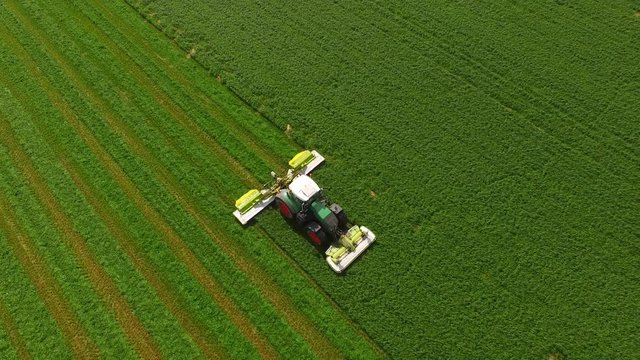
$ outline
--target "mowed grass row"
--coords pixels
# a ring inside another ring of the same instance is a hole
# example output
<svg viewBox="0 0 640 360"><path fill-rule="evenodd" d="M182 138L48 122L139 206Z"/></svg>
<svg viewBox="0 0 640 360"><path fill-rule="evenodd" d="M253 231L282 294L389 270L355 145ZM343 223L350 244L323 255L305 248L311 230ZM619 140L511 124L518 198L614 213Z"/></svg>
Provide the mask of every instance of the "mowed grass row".
<svg viewBox="0 0 640 360"><path fill-rule="evenodd" d="M16 254L16 245L21 246L18 242L14 243L9 239L16 234L5 235L9 228L3 223L0 239L2 267L2 277L7 280L1 282L2 300L5 311L2 321L4 331L17 333L16 340L7 339L7 348L2 350L8 354L2 358L9 358L10 353L19 353L23 351L21 343L24 343L24 351L30 354L48 354L58 357L67 356L71 353L69 345L65 340L61 331L56 323L56 319L49 312L48 303L40 298L38 292L42 291L32 284L30 276L45 275L35 272L39 270L32 261L29 265L32 267L25 270L25 264L20 262L21 256ZM28 260L27 256L22 256L23 261ZM7 188L3 180L3 190ZM38 318L38 322L33 322L34 318ZM4 146L1 151L6 154ZM3 201L3 207L7 205ZM31 269L32 273L28 274Z"/></svg>
<svg viewBox="0 0 640 360"><path fill-rule="evenodd" d="M61 320L57 325L65 327L65 321L74 322L69 317L71 313L78 314L77 326L72 326L65 335L70 337L75 331L86 332L86 343L75 343L75 339L68 339L76 356L84 353L88 355L99 345L126 354L129 350L123 344L123 337L110 313L95 292L95 286L100 286L88 279L87 273L88 269L74 258L71 241L65 241L68 234L58 229L63 226L56 222L63 215L44 204L50 200L51 191L43 186L42 178L34 179L34 171L36 167L53 182L60 181L54 174L58 173L57 169L49 168L45 158L38 164L24 162L27 158L26 151L40 156L47 151L38 137L32 136L31 129L24 122L25 118L16 107L16 100L5 94L2 100L2 125L3 145L14 158L2 158L5 169L3 176L9 177L2 193L14 195L6 197L6 205L14 217L10 220L14 225L9 234L30 243L29 251L34 253L33 257L37 258L39 252L44 261L35 264L23 263L23 266L33 266L35 272L42 272L45 277L51 272L56 284L50 284L49 289L63 288L53 295L57 299L51 300L64 305L53 307L52 312L60 311ZM28 144L26 149L21 149L19 144ZM33 179L29 185L24 178ZM86 328L93 323L96 327Z"/></svg>
<svg viewBox="0 0 640 360"><path fill-rule="evenodd" d="M40 129L34 128L33 123L39 121L23 113L12 119L12 123L24 128L20 139L21 143L37 144L42 147L37 151L27 148L43 165L48 164L50 170L39 169L47 179L49 188L68 192L72 194L56 194L59 202L74 220L74 227L87 243L92 253L100 256L101 265L121 287L108 297L118 296L121 292L127 295L130 303L135 304L134 313L142 315L146 327L160 340L166 342L166 354L193 356L198 353L186 335L153 295L153 291L146 286L144 279L140 278L135 268L125 261L126 257L109 236L107 231L74 186L74 184L55 157L51 158L52 149L43 144ZM86 320L84 325L89 333L102 341L96 341L100 348L116 357L120 354L127 356L126 350L110 342L104 343L103 337L112 342L122 339L122 335L116 337L118 325L109 317L110 311L102 306L99 299L92 299L92 289L96 284L88 284L76 279L86 278L79 265L71 267L78 275L68 274L59 280L62 286L75 290L72 299L82 304L87 308L75 310L81 314L85 314L91 320ZM49 245L45 254L54 264L64 264L65 259L72 258L66 261L73 263L74 252L62 246L66 237L70 237L69 233L60 234L61 238L44 238L36 232L48 228L42 224L35 224L31 235ZM38 119L50 118L58 128L63 128L63 122L51 114L39 113ZM19 204L25 200L18 197L12 205L19 210ZM54 223L48 226L51 232L55 232L59 224ZM28 212L18 212L19 218L24 218ZM62 248L54 253L52 244ZM50 125L47 129L54 134L55 128ZM20 174L31 179L34 174ZM31 211L35 213L38 205L33 205ZM31 94L37 94L35 86ZM39 106L34 102L33 107ZM5 105L3 111L9 107Z"/></svg>
<svg viewBox="0 0 640 360"><path fill-rule="evenodd" d="M280 328L276 328L276 331L271 331L271 339L275 343L284 346L279 348L282 352L283 350L286 354L287 349L294 348L299 348L298 351L306 351L304 346L299 343L296 345L292 340L296 338L295 334L292 334L284 328ZM83 121L89 121L88 119L97 117L93 113L92 115L92 111L86 109L86 104L83 104L79 99L74 97L73 99L69 100L74 110L82 115L81 117ZM118 71L112 72L110 77L100 77L91 79L97 83L103 81L106 86L111 86L112 90L116 88L122 83L123 84L127 82L122 78L117 77ZM274 325L273 321L274 317L273 316L272 310L265 310L266 312L260 312L256 310L255 304L251 304L251 306L245 306L253 311L252 314L254 317L259 316L263 316L264 318L262 322L263 326L268 323L272 330ZM46 59L47 55L43 53L36 52L34 56L34 52L37 46L29 46L29 43L26 47L30 50L32 57L39 59ZM64 93L66 97L70 97L68 95L76 92L72 86L66 86L62 88L62 93ZM68 81L63 77L54 77L53 79L56 86L60 86L60 84L64 84ZM135 114L135 108L119 108L118 109L116 105L112 105L120 112L131 111L131 114ZM95 161L91 161L87 159L81 159L76 161L79 163L86 164L95 163ZM73 136L69 133L64 133L59 136L63 139L73 138ZM239 354L246 350L241 347L243 346L232 346ZM224 213L222 210L217 214L220 216L228 216L228 209L224 209ZM94 57L92 60L96 63L100 64L103 58L98 57ZM177 165L174 167L180 171L190 171L193 169L184 170L178 166L181 165L172 163L171 165ZM33 36L33 32L30 34L24 32L24 38L20 38L23 42L25 38L29 38L29 36ZM69 76L69 69L72 67L67 66L66 69L63 65L63 70L67 70L65 75ZM142 99L138 105L142 110L142 107L140 104L151 99L147 99L143 98ZM202 154L201 148L191 152L195 154ZM306 296L311 296L315 297L318 296L311 292L307 291ZM247 299L247 294L244 294L235 300L242 299ZM97 95L89 95L90 100L95 101ZM105 180L98 180L100 185L99 188L104 188L102 181L109 182ZM216 259L211 256L213 254L206 254L207 259L212 258L215 263ZM101 68L100 70L104 71L104 74L108 74L110 72L105 68ZM141 164L136 163L132 161L133 165L132 168L136 168ZM70 46L69 49L74 49L72 44L66 43L65 42L65 46ZM301 353L294 351L289 355L301 355ZM38 65L46 68L42 63L43 60L37 60L39 61ZM145 133L150 130L153 131L153 129L147 128L141 131ZM109 137L109 142L117 138L112 134L110 139ZM94 169L84 172L86 173L93 174ZM111 194L108 195L102 198L112 199ZM252 292L255 299L256 290L248 290ZM83 62L78 64L79 66L85 68L82 66L87 64ZM65 41L60 39L64 39L64 34L58 34L62 36L58 40ZM291 305L290 304L284 303L277 305L281 306ZM160 138L163 136L156 132L156 137ZM127 175L134 173L133 169L131 171L127 171ZM230 288L232 283L228 281L226 285ZM97 124L95 125L98 129L104 125ZM233 270L229 271L223 271L223 273L233 273ZM44 72L48 74L56 72L54 71L47 71ZM54 55L55 60L59 62L61 60ZM228 173L227 177L234 174L231 172L227 171ZM330 313L325 311L325 315L333 316ZM95 76L95 74L85 75L86 77ZM108 79L113 82L104 82L104 79ZM104 111L104 109L108 107L102 106L100 110ZM148 111L146 112L152 111L147 108L141 111ZM140 128L139 124L138 127L134 128L134 132ZM104 130L104 127L102 127L103 131L107 133L110 131L108 130ZM73 172L73 166L67 171ZM74 79L72 80L77 81L76 75L73 75ZM146 181L145 184L153 183L151 181ZM49 65L49 69L53 70L53 66ZM78 153L84 153L89 152L85 150ZM180 161L175 159L169 160L165 161ZM129 95L136 92L134 91L128 90L132 92L127 95ZM219 262L224 264L224 258ZM46 29L53 32L53 28ZM171 262L163 261L163 264L169 263ZM352 345L348 345L347 344L348 348L352 348ZM172 201L168 198L167 201L169 203ZM173 225L174 227L179 226L174 223ZM92 130L93 133L97 132L97 130ZM156 185L160 188L162 186L159 184ZM143 116L146 114L139 114L139 116ZM120 93L120 95L125 94L126 97L126 93ZM235 225L231 221L228 223ZM110 149L111 152L117 152L115 151ZM81 50L87 50L86 47ZM173 131L169 129L164 131ZM79 182L75 179L76 184ZM80 49L78 49L78 53L80 53ZM149 116L149 112L145 115ZM155 114L151 113L151 115L159 115ZM76 133L79 130L75 129ZM86 89L81 88L82 91ZM120 205L115 206L122 206L120 202ZM39 21L43 21L40 18ZM129 86L135 86L134 84ZM104 88L102 91L106 91ZM160 114L159 117L163 117ZM93 152L96 149L92 149ZM155 151L161 151L160 149ZM111 200L115 202L117 200ZM184 234L183 237L187 237ZM237 286L237 283L233 284ZM75 152L72 150L71 153ZM119 185L122 186L121 182ZM51 50L50 48L46 50ZM220 266L216 264L215 266ZM250 299L251 294L249 294ZM327 308L330 310L332 308ZM69 61L68 59L65 61ZM74 147L71 149L75 149ZM113 230L110 232L114 232ZM132 88L135 89L136 87ZM148 121L147 124L148 127ZM84 45L87 46L89 45ZM50 76L52 75L47 75ZM110 187L105 187L108 188ZM165 260L167 259L162 259ZM238 278L233 278L236 279ZM340 325L343 326L345 325ZM166 119L166 115L165 116Z"/></svg>

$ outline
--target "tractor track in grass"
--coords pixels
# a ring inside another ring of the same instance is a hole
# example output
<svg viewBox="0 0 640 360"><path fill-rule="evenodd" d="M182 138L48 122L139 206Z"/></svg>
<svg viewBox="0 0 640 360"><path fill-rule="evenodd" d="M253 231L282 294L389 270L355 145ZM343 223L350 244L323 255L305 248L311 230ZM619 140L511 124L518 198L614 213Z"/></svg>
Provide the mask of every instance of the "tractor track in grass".
<svg viewBox="0 0 640 360"><path fill-rule="evenodd" d="M400 14L395 13L381 5L377 7L378 13L387 12L386 17L402 28L419 43L425 43L421 40L429 38L436 44L435 49L443 56L451 58L456 56L470 66L473 71L471 75L489 78L485 84L503 84L502 89L513 89L524 106L528 106L542 113L551 113L572 123L579 135L588 138L599 146L606 148L609 154L613 153L623 155L630 163L638 160L638 154L615 131L608 131L606 135L602 133L602 129L598 129L588 123L581 122L546 95L528 86L520 85L505 77L497 70L464 50L452 44L433 31L429 31L414 20ZM522 109L515 109L523 120L531 126L541 131L553 141L559 143L564 147L575 151L583 157L596 164L612 175L626 181L623 177L618 175L605 164L583 150L577 148L570 142L563 141L559 136L553 134L553 129L549 129L524 115ZM439 63L438 66L458 79L484 92L505 108L511 108L499 90L490 91L486 89L482 90L471 80L463 74L456 74L450 69ZM604 140L607 135L618 142L612 143ZM440 22L440 19L431 17L433 21ZM411 49L418 54L419 50Z"/></svg>
<svg viewBox="0 0 640 360"><path fill-rule="evenodd" d="M149 57L157 66L167 72L167 77L176 81L184 88L189 89L187 92L195 96L200 103L200 107L215 121L223 127L227 128L243 142L246 146L250 148L273 169L277 171L286 171L281 159L275 156L270 152L265 150L269 147L265 142L243 126L238 124L226 111L211 101L211 100L199 87L190 81L164 58L156 49L148 44L146 39L142 38L136 31L126 31L132 29L120 17L116 16L100 1L91 0L90 3L100 10L100 15L112 25L113 30L129 41L130 45L136 47L142 47L141 52L155 55L155 57ZM103 28L95 28L94 32L98 32L110 39ZM176 43L170 41L171 44L179 49ZM195 62L199 68L205 69L197 62ZM122 45L115 43L114 44L122 49ZM152 27L154 31L158 31L157 27ZM166 36L160 32L161 36L166 39ZM271 121L266 122L276 127ZM127 6L135 11L128 3ZM88 19L89 15L83 14ZM205 73L210 76L208 72Z"/></svg>
<svg viewBox="0 0 640 360"><path fill-rule="evenodd" d="M85 359L94 359L99 353L98 349L89 337L64 298L63 293L59 285L50 273L33 242L29 239L19 227L10 210L5 208L5 204L9 204L0 192L0 229L4 230L5 236L21 265L64 337L75 357ZM0 140L11 153L15 153L12 142L7 140L6 119L0 114Z"/></svg>
<svg viewBox="0 0 640 360"><path fill-rule="evenodd" d="M46 80L46 76L41 73L37 65L24 48L20 46L15 49L32 74L46 90L51 97L52 103L56 105L67 121L79 135L107 171L134 203L148 221L163 234L166 241L177 256L185 265L192 275L203 287L211 297L230 318L239 329L256 348L263 358L277 358L275 351L261 336L234 304L224 293L222 288L179 237L171 227L144 197L107 151L102 146L87 127L75 115L66 101L58 91ZM93 96L92 90L85 84L79 88L92 100L100 102L98 97ZM60 62L58 57L57 61L65 71L73 69ZM75 76L68 77L77 84L79 79ZM105 114L112 120L110 114ZM109 108L102 106L103 110Z"/></svg>
<svg viewBox="0 0 640 360"><path fill-rule="evenodd" d="M0 323L3 328L6 331L11 344L16 351L16 353L20 359L31 359L31 356L28 351L25 343L21 335L11 314L7 308L1 295L0 297ZM0 211L0 216L3 216L1 209ZM4 201L0 198L0 202Z"/></svg>
<svg viewBox="0 0 640 360"><path fill-rule="evenodd" d="M177 181L156 158L140 145L141 141L135 137L122 121L117 121L118 115L111 112L109 108L82 79L70 63L37 27L30 18L9 1L28 30L35 38L40 39L40 43L48 49L47 53L59 64L61 69L66 75L98 109L107 123L125 142L136 155L158 171L156 175L160 182L166 185L167 190L176 200L205 231L224 253L230 257L239 269L243 271L287 322L303 337L314 352L322 357L337 358L342 357L340 352L311 322L261 269L257 264L248 257L243 249L207 219L191 204L195 202L185 195ZM128 194L134 195L136 204L150 221L163 231L174 234L173 245L181 247L176 253L182 256L189 256L182 261L191 260L191 266L197 265L201 268L203 280L213 287L214 282L205 268L190 251L175 232L138 191L133 184L129 184ZM96 155L103 163L113 161L93 136L90 131L79 124L72 124L93 151L104 152ZM114 179L127 178L120 168L112 164L110 171L116 171ZM229 161L235 162L228 155L223 158Z"/></svg>
<svg viewBox="0 0 640 360"><path fill-rule="evenodd" d="M55 223L63 241L73 252L75 257L87 275L93 287L98 293L106 305L111 309L122 329L140 355L146 358L156 358L160 357L153 340L139 320L132 311L128 303L112 280L92 254L85 241L76 230L72 222L56 200L54 196L48 188L46 182L38 172L29 157L13 137L11 127L6 123L2 122L3 142L7 145L15 159L19 171L29 180L29 184L51 220Z"/></svg>

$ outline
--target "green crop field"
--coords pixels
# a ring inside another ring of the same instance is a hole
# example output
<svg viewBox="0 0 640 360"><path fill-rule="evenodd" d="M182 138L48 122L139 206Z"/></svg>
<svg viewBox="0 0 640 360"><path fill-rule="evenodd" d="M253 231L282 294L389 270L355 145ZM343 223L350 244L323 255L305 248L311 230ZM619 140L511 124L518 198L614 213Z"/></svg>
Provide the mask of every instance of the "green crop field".
<svg viewBox="0 0 640 360"><path fill-rule="evenodd" d="M453 1L295 2L120 0L53 1L7 0L0 3L0 343L0 358L205 358L368 359L481 358L536 359L640 358L640 112L640 1L631 0L608 4L594 1L486 2ZM289 158L303 148L316 149L328 159L313 175L353 221L374 230L378 241L342 275L335 275L318 252L271 210L245 228L231 215L234 199L269 179L269 170L283 171Z"/></svg>
<svg viewBox="0 0 640 360"><path fill-rule="evenodd" d="M124 2L80 1L57 2L8 0L0 5L0 262L0 358L216 358L367 358L384 356L382 351L275 242L260 225L245 231L231 215L235 192L268 179L268 169L285 169L287 159L301 149L229 91Z"/></svg>
<svg viewBox="0 0 640 360"><path fill-rule="evenodd" d="M272 237L387 354L395 358L555 358L640 358L640 219L640 41L640 2L558 1L379 1L367 2L285 1L274 4L254 1L192 2L188 5L162 0L129 0L138 11L226 85L299 144L319 150L329 161L315 176L354 219L375 231L379 240L344 276L336 277L298 235L283 226L276 213L265 214L257 221Z"/></svg>

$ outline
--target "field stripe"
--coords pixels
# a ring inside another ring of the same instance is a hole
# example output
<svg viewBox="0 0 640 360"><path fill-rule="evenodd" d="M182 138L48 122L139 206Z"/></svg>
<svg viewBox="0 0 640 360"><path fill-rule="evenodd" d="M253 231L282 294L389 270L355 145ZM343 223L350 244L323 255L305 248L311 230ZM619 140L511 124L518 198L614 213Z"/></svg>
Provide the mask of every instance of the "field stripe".
<svg viewBox="0 0 640 360"><path fill-rule="evenodd" d="M217 281L212 278L206 269L193 254L171 227L144 197L127 176L95 138L89 129L71 112L70 108L66 102L42 77L38 77L42 85L51 90L49 94L53 96L52 103L62 107L61 111L67 120L85 142L102 164L148 220L162 233L174 252L206 290L213 299L256 348L263 358L277 358L276 352L258 333L254 326L248 321L246 317L224 293L224 291ZM119 129L119 125L113 117L118 115L110 113L108 107L78 75L73 67L61 59L59 52L48 43L43 42L44 46L48 47L49 52L62 67L71 80L75 82L86 96L99 107L112 127ZM33 74L38 75L37 65L21 47L18 52L24 62L28 64ZM127 142L137 148L138 144ZM20 19L24 22L31 19Z"/></svg>
<svg viewBox="0 0 640 360"><path fill-rule="evenodd" d="M75 357L83 359L94 359L99 353L97 347L87 335L62 295L62 291L56 281L51 275L32 241L26 237L11 213L4 205L9 203L4 199L4 194L0 193L0 227L3 231L13 251L49 312L52 316L69 345ZM7 145L6 119L0 114L0 141ZM8 146L9 152L14 152L12 146Z"/></svg>
<svg viewBox="0 0 640 360"><path fill-rule="evenodd" d="M219 344L211 342L204 331L189 314L183 310L182 306L175 299L167 285L155 273L152 267L144 258L144 254L128 241L128 236L121 221L114 213L112 209L105 205L104 199L98 199L97 189L90 187L76 169L67 161L61 159L63 166L71 177L74 183L91 205L118 243L123 249L135 266L154 289L165 306L174 315L181 325L195 341L205 357L209 359L222 359L227 358L225 352Z"/></svg>
<svg viewBox="0 0 640 360"><path fill-rule="evenodd" d="M12 151L19 169L30 182L32 188L49 216L55 223L65 242L73 251L75 256L89 277L94 287L105 301L112 309L119 324L138 352L145 358L159 358L160 354L156 349L153 341L140 321L133 313L126 300L122 297L121 293L87 247L85 242L74 228L72 223L53 195L48 189L45 181L34 167L32 162L13 138L7 134L11 131L4 122L2 126L3 133L6 133L3 140Z"/></svg>
<svg viewBox="0 0 640 360"><path fill-rule="evenodd" d="M158 160L148 153L140 144L122 122L116 120L118 114L113 114L101 98L94 94L92 89L84 82L61 53L46 40L47 36L34 26L31 20L20 14L22 22L28 26L32 34L36 33L41 42L67 75L78 87L99 109L108 125L118 133L131 149L141 158L152 165L162 183L166 184L169 191L177 201L200 225L221 249L231 257L239 268L248 275L251 281L259 288L261 292L295 330L303 336L313 351L323 357L334 358L341 357L340 352L311 322L307 317L298 310L292 302L262 270L256 263L252 261L236 243L216 229L212 222L206 220L191 204L193 200L186 196L175 179ZM165 233L170 244L185 263L193 270L197 267L198 272L194 273L208 290L220 287L209 275L204 267L184 244L176 233L150 205L128 179L120 184L151 222ZM104 165L110 158L87 129L80 125L80 133L91 149L102 153L96 155ZM113 179L125 179L126 175L118 168L112 164L109 171L115 171ZM255 329L249 333L245 327L243 332L251 339L267 344L254 334ZM225 299L218 298L219 302L225 300L229 302L229 307L234 305L225 296ZM213 291L212 297L222 296L221 292ZM241 318L235 321L247 321ZM73 126L78 129L79 123Z"/></svg>
<svg viewBox="0 0 640 360"><path fill-rule="evenodd" d="M25 343L10 313L6 307L1 295L0 297L0 322L2 326L6 331L8 336L11 343L15 349L17 354L20 359L32 359L28 351Z"/></svg>

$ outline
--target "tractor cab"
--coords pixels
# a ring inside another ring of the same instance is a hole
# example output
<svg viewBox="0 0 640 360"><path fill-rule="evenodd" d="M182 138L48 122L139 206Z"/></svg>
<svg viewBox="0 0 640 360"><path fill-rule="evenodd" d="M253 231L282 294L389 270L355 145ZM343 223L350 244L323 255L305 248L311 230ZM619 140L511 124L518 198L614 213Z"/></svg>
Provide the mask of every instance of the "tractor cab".
<svg viewBox="0 0 640 360"><path fill-rule="evenodd" d="M321 193L321 190L317 183L308 176L306 175L301 175L297 177L290 183L289 188L290 191L295 197L298 200L302 203L306 203Z"/></svg>

